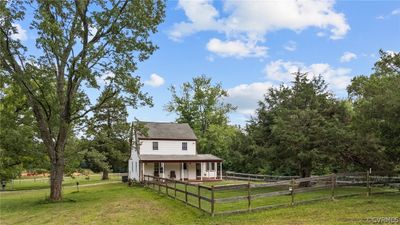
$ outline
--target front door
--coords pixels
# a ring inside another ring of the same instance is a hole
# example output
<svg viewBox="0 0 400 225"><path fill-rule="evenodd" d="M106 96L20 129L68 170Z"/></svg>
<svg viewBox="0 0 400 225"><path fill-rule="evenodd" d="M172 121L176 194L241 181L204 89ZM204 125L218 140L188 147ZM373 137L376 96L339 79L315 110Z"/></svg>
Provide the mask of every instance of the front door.
<svg viewBox="0 0 400 225"><path fill-rule="evenodd" d="M183 178L184 180L188 180L189 179L188 164L187 163L183 163Z"/></svg>
<svg viewBox="0 0 400 225"><path fill-rule="evenodd" d="M197 180L201 179L201 163L196 163L196 178Z"/></svg>

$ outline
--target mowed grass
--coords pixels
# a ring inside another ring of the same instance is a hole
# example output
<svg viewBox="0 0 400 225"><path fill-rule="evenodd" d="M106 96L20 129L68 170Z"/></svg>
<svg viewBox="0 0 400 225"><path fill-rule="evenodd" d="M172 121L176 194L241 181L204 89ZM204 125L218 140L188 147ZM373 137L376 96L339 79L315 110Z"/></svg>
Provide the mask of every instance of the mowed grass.
<svg viewBox="0 0 400 225"><path fill-rule="evenodd" d="M139 186L129 187L125 184L103 184L96 186L82 187L78 193L72 188L64 189L64 201L57 203L49 203L44 199L49 190L23 191L0 193L0 224L127 224L252 224L366 224L368 218L377 217L400 217L400 193L395 193L380 195L374 195L370 197L360 196L340 199L336 201L323 201L302 205L227 216L218 216L212 217L198 210L172 198L158 193L153 190Z"/></svg>
<svg viewBox="0 0 400 225"><path fill-rule="evenodd" d="M11 182L7 182L6 189L7 191L24 190L41 189L48 188L50 187L49 178L42 178L30 179L24 178L26 179L17 179L12 181L12 184ZM109 175L109 180L101 180L101 174L94 174L89 176L89 180L84 176L68 177L64 177L63 185L64 187L71 186L76 186L77 181L80 185L99 183L107 183L111 181L121 181L121 176L119 176L112 174Z"/></svg>
<svg viewBox="0 0 400 225"><path fill-rule="evenodd" d="M218 200L219 199L238 197L245 197L241 200L232 202L217 202L214 206L214 212L219 213L238 210L248 210L248 199L247 201L248 191L246 187L242 189L224 190L214 191L214 198ZM292 197L288 194L278 196L255 198L251 199L251 208L271 206L286 206L291 203ZM159 193L168 194L170 197L185 201L187 197L188 202L192 205L198 206L199 202L198 198L190 195L186 196L184 193L178 191L174 192L175 184L173 183L168 183L168 190L164 185L159 188L157 184L153 185L151 183L148 187ZM309 201L321 199L329 199L332 195L332 191L330 187L299 193L295 193L294 198L294 203L300 203L305 201ZM352 195L353 194L366 195L367 189L366 187L358 186L340 186L342 187L335 187L334 196ZM288 185L284 185L280 186L252 188L250 191L252 196L259 194L264 194L279 191L288 191L289 187ZM221 182L214 182L202 183L203 186L207 186L225 184L243 184L243 182L233 181L223 181ZM397 192L400 194L396 189L385 187L373 187L372 191L376 193L381 192ZM211 212L211 202L202 199L200 204L202 209ZM200 192L201 196L211 199L211 191L206 189L200 188ZM197 195L199 190L197 186L188 186L186 188L188 192ZM176 188L185 192L185 185L177 183Z"/></svg>

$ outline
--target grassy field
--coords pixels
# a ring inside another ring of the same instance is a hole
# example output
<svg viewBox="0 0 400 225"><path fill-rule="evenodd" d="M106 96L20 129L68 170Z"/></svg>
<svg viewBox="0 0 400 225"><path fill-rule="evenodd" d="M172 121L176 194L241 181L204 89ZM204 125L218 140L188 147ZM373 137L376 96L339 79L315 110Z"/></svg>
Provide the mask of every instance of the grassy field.
<svg viewBox="0 0 400 225"><path fill-rule="evenodd" d="M379 217L400 217L400 194L374 195L370 197L362 196L340 199L336 201L324 201L290 207L274 209L228 216L217 216L213 218L199 211L180 202L159 194L152 190L138 186L128 187L123 183L82 187L78 193L72 188L64 188L64 201L59 203L50 203L44 200L48 190L20 191L0 193L0 224L127 224L252 224L367 224L368 218Z"/></svg>
<svg viewBox="0 0 400 225"><path fill-rule="evenodd" d="M11 182L8 182L6 186L6 190L8 191L15 190L25 190L40 189L49 188L50 184L49 183L49 178L45 178L41 177L43 178L30 179L24 178L26 179L16 179ZM101 174L91 174L88 179L84 176L68 177L64 177L63 185L64 187L69 186L75 186L78 181L80 185L99 183L107 183L111 181L121 181L121 176L119 176L112 174L109 175L109 180L106 180L102 181L101 178Z"/></svg>
<svg viewBox="0 0 400 225"><path fill-rule="evenodd" d="M247 198L248 192L247 188L242 189L226 190L216 191L214 196L216 199L234 197L245 197L245 199L233 202L215 203L215 212L219 213L238 210L247 210L248 206L248 202ZM266 197L254 199L251 202L251 207L253 208L278 205L288 205L291 201L291 195L279 195L281 196ZM307 201L324 198L331 198L331 187L300 193L296 193L294 197L294 202L297 203L301 201ZM367 191L367 188L362 186L342 186L335 188L335 196L358 194L365 195ZM288 185L281 186L253 188L251 188L251 195L258 194L270 193L277 191L288 191ZM173 189L175 184L170 182L168 185L170 187L168 191L169 195L181 200L185 202L185 194L178 191L176 193ZM207 186L225 184L242 184L247 182L234 181L230 180L231 181L213 182L203 183L202 185ZM386 187L373 187L371 191L376 193L380 192L399 192L395 189ZM211 211L211 203L201 199L201 208L209 212ZM190 204L198 206L198 197L188 195L188 201ZM211 191L204 189L200 189L201 196L211 199ZM189 193L197 194L198 190L196 186L186 186ZM154 187L154 191L166 194L166 188L162 186L159 191L157 184ZM184 184L176 184L176 188L184 191L185 189ZM153 185L149 184L149 188L153 188Z"/></svg>

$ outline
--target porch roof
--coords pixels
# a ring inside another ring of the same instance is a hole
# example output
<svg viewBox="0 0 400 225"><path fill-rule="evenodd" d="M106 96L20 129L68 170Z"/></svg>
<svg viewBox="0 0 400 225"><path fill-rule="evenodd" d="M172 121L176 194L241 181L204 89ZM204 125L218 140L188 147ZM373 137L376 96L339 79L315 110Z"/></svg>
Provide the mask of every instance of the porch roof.
<svg viewBox="0 0 400 225"><path fill-rule="evenodd" d="M222 159L211 154L197 154L195 155L141 155L139 156L141 161L146 162L220 162L224 161Z"/></svg>

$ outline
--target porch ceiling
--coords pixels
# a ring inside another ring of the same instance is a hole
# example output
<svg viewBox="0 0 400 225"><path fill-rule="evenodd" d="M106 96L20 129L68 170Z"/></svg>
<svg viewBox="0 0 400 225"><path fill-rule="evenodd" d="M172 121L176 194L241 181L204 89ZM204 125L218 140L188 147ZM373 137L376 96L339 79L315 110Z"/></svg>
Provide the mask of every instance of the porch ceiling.
<svg viewBox="0 0 400 225"><path fill-rule="evenodd" d="M199 154L195 155L141 155L139 156L141 161L146 162L222 162L223 160L211 154Z"/></svg>

